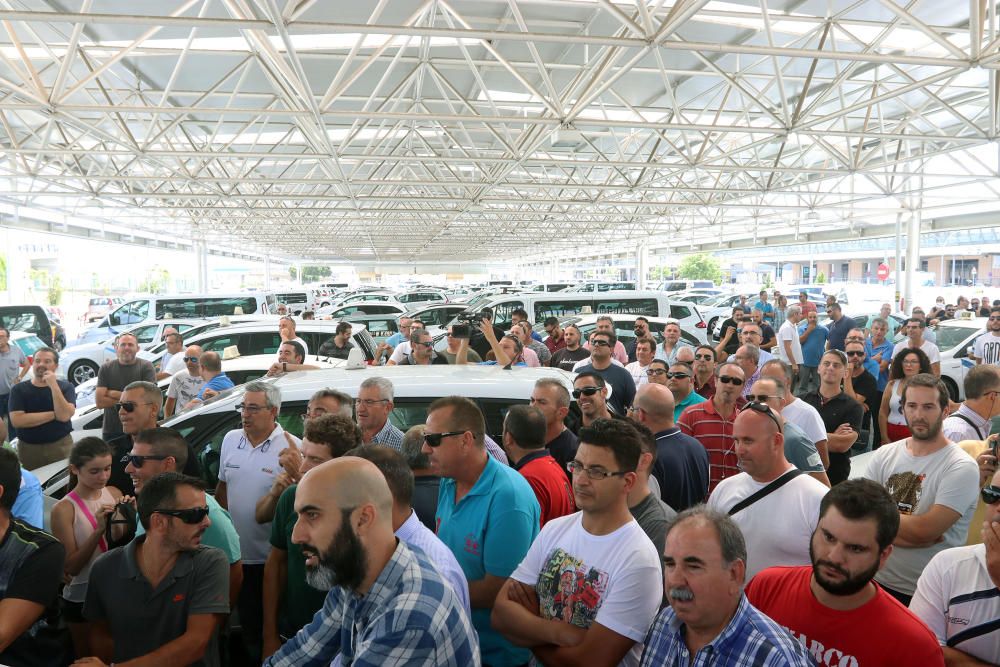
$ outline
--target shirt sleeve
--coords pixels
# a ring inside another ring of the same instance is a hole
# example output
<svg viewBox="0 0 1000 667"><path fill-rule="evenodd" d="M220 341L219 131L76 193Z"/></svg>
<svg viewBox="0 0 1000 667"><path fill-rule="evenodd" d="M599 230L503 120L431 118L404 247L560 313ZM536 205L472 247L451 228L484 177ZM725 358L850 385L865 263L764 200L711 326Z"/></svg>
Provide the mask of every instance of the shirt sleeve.
<svg viewBox="0 0 1000 667"><path fill-rule="evenodd" d="M23 561L14 574L7 587L4 598L27 600L47 607L54 602L59 590L65 558L65 549L59 541L52 541L47 543Z"/></svg>
<svg viewBox="0 0 1000 667"><path fill-rule="evenodd" d="M145 360L141 360L140 380L150 382L156 384L155 371L151 363Z"/></svg>
<svg viewBox="0 0 1000 667"><path fill-rule="evenodd" d="M659 608L663 597L662 570L655 561L648 564L639 563L640 553L636 550L630 559L634 562L628 567L622 567L603 600L595 618L596 622L618 634L638 642L643 640ZM635 545L635 549L649 546L640 543Z"/></svg>
<svg viewBox="0 0 1000 667"><path fill-rule="evenodd" d="M322 608L314 616L312 621L287 642L274 654L264 661L263 667L328 667L340 651L343 614L342 588L334 587L327 595Z"/></svg>
<svg viewBox="0 0 1000 667"><path fill-rule="evenodd" d="M24 402L22 392L21 383L18 383L11 388L8 398L7 410L10 412L19 412L25 410Z"/></svg>
<svg viewBox="0 0 1000 667"><path fill-rule="evenodd" d="M520 564L510 576L510 578L533 587L537 585L539 574L542 568L544 559L548 551L547 538L548 532L542 531L532 543Z"/></svg>
<svg viewBox="0 0 1000 667"><path fill-rule="evenodd" d="M171 379L167 390L166 397L169 398L174 398L176 401L179 397L179 379L177 375L174 375Z"/></svg>
<svg viewBox="0 0 1000 667"><path fill-rule="evenodd" d="M483 548L484 558L484 568L487 574L499 577L509 577L527 553L538 531L539 517L521 509L506 509L500 511L498 515L490 521L490 529L486 531ZM531 500L537 506L537 501L532 493Z"/></svg>
<svg viewBox="0 0 1000 667"><path fill-rule="evenodd" d="M947 631L945 616L948 608L949 592L945 590L946 578L942 576L941 567L944 560L941 556L947 552L943 551L935 555L924 569L917 582L916 590L909 605L909 609L926 624L941 645L945 645L947 638Z"/></svg>
<svg viewBox="0 0 1000 667"><path fill-rule="evenodd" d="M60 382L59 385L65 400L75 406L76 404L76 397L75 388L70 382Z"/></svg>
<svg viewBox="0 0 1000 667"><path fill-rule="evenodd" d="M932 344L929 348L928 354L927 355L931 364L940 362L940 353L939 349L936 344Z"/></svg>
<svg viewBox="0 0 1000 667"><path fill-rule="evenodd" d="M972 508L979 493L979 468L974 460L958 450L956 458L941 477L941 481L934 498L934 504L943 506L953 510L962 516ZM957 445L950 445L957 449Z"/></svg>
<svg viewBox="0 0 1000 667"><path fill-rule="evenodd" d="M447 655L445 646L439 646L438 638L427 629L416 627L405 627L399 630L372 636L369 640L364 642L363 649L356 655L351 663L353 667L421 666L436 667L441 664L450 664L449 657L454 661L455 656Z"/></svg>
<svg viewBox="0 0 1000 667"><path fill-rule="evenodd" d="M271 524L270 544L274 547L286 551L289 549L286 528L294 499L296 486L292 486L283 491L276 505L274 518Z"/></svg>
<svg viewBox="0 0 1000 667"><path fill-rule="evenodd" d="M109 387L110 375L110 367L106 364L102 364L98 370L97 379L97 388L105 388Z"/></svg>
<svg viewBox="0 0 1000 667"><path fill-rule="evenodd" d="M229 612L229 563L225 553L219 549L207 546L194 553L195 585L189 600L189 615L200 614L225 614Z"/></svg>

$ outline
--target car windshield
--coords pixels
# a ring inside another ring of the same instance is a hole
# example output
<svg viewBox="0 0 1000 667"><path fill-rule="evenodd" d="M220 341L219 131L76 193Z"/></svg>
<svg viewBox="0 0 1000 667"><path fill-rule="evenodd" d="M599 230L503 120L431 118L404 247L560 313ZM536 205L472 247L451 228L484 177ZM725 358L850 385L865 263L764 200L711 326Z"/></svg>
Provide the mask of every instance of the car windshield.
<svg viewBox="0 0 1000 667"><path fill-rule="evenodd" d="M964 343L973 333L977 332L982 333L982 330L970 327L960 326L939 326L936 330L936 344L941 352L952 349Z"/></svg>
<svg viewBox="0 0 1000 667"><path fill-rule="evenodd" d="M31 356L38 350L46 346L44 342L36 336L32 335L30 336L20 337L13 341L21 350L25 356Z"/></svg>

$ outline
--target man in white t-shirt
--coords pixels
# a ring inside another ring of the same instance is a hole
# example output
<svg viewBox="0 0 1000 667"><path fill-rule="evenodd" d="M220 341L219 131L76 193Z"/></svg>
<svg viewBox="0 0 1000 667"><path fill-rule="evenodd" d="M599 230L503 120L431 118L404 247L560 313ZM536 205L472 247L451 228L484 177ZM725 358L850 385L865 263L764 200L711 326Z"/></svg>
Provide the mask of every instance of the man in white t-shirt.
<svg viewBox="0 0 1000 667"><path fill-rule="evenodd" d="M634 483L641 450L639 431L626 422L618 420L599 420L580 430L580 444L571 466L574 492L580 512L548 521L533 543L524 559L499 592L492 613L492 626L515 644L529 647L541 664L638 665L644 638L662 600L662 566L655 548L628 510L627 495Z"/></svg>
<svg viewBox="0 0 1000 667"><path fill-rule="evenodd" d="M965 544L975 505L980 480L977 462L944 436L942 428L949 397L947 389L941 380L930 374L923 373L911 377L904 386L901 400L904 417L911 432L911 437L880 447L870 460L865 476L883 485L896 502L900 512L900 526L892 555L876 577L879 584L903 603L908 605L921 573L935 554L948 548Z"/></svg>
<svg viewBox="0 0 1000 667"><path fill-rule="evenodd" d="M1000 617L1000 497L1000 472L995 472L989 485L981 493L983 502L987 505L986 521L980 532L984 543L947 549L933 557L919 578L916 590L909 609L924 621L940 642L948 664L963 665L1000 664L1000 627L997 622Z"/></svg>
<svg viewBox="0 0 1000 667"><path fill-rule="evenodd" d="M919 348L927 355L931 363L932 372L935 376L940 377L940 352L936 344L925 339L924 332L926 321L920 317L912 317L904 323L907 338L895 344L892 355L894 359L902 350L909 348Z"/></svg>
<svg viewBox="0 0 1000 667"><path fill-rule="evenodd" d="M182 336L177 331L172 331L165 335L166 349L160 361L159 370L156 375L156 380L161 380L166 378L183 369L184 365L183 356L182 352L184 349Z"/></svg>
<svg viewBox="0 0 1000 667"><path fill-rule="evenodd" d="M180 413L186 405L196 398L205 381L201 375L199 362L202 352L201 345L191 345L182 353L175 354L175 359L179 359L185 367L173 373L166 395L166 401L164 407L164 420Z"/></svg>
<svg viewBox="0 0 1000 667"><path fill-rule="evenodd" d="M395 346L387 362L387 365L398 365L412 353L412 345L409 338L412 333L422 330L426 327L423 322L417 319L411 320L409 332L400 343Z"/></svg>
<svg viewBox="0 0 1000 667"><path fill-rule="evenodd" d="M974 350L973 355L977 364L985 364L1000 365L1000 308L992 308L990 312L987 324L987 332L977 338L974 344Z"/></svg>
<svg viewBox="0 0 1000 667"><path fill-rule="evenodd" d="M781 325L777 334L777 343L774 348L776 357L790 364L795 378L798 376L799 367L803 362L803 355L797 327L802 318L800 306L792 305L787 308L785 322Z"/></svg>
<svg viewBox="0 0 1000 667"><path fill-rule="evenodd" d="M631 373L637 387L648 382L647 370L653 360L656 346L656 341L652 338L647 336L637 339L635 345L635 351L637 360L626 365L625 368Z"/></svg>
<svg viewBox="0 0 1000 667"><path fill-rule="evenodd" d="M807 474L802 474L784 457L783 418L765 404L751 401L738 415L733 426L734 447L742 472L721 481L709 497L708 507L728 514L734 507L780 478L791 475L784 484L731 515L744 534L748 549L747 578L751 578L759 571L772 566L810 565L809 544L818 519L821 500L828 490L826 486Z"/></svg>
<svg viewBox="0 0 1000 667"><path fill-rule="evenodd" d="M297 333L295 320L290 316L284 316L279 321L279 334L282 342L295 341L301 345L304 353L304 357L308 356L309 352L308 345Z"/></svg>

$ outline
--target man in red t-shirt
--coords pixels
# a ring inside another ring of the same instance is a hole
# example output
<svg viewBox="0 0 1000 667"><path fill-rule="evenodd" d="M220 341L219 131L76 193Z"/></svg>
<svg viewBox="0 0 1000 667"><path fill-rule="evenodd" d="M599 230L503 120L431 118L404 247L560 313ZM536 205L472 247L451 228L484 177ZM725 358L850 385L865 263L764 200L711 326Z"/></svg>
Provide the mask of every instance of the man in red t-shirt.
<svg viewBox="0 0 1000 667"><path fill-rule="evenodd" d="M503 446L513 467L527 480L534 492L541 508L541 526L545 525L549 520L577 512L571 485L559 463L554 459L545 446L546 426L545 416L538 407L519 405L509 409L504 423Z"/></svg>
<svg viewBox="0 0 1000 667"><path fill-rule="evenodd" d="M791 632L821 666L862 665L869 667L912 665L935 667L945 665L942 651L936 637L923 622L872 580L891 555L899 524L899 515L896 504L881 485L866 479L854 479L834 486L821 501L819 522L810 543L811 567L774 567L762 571L747 585L745 592L751 604Z"/></svg>
<svg viewBox="0 0 1000 667"><path fill-rule="evenodd" d="M697 439L706 449L709 457L710 494L723 479L740 473L733 440L733 425L737 416L746 377L742 368L734 363L728 362L715 367L716 392L711 400L688 406L677 419L676 423L684 433Z"/></svg>

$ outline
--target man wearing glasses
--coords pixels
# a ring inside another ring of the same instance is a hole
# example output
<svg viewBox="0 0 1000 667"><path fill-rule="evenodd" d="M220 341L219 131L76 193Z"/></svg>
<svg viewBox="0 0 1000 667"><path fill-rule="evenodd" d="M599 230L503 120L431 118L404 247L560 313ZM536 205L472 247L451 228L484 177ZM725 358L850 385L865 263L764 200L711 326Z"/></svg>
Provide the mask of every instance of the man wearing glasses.
<svg viewBox="0 0 1000 667"><path fill-rule="evenodd" d="M126 386L119 396L119 402L114 405L124 432L106 441L113 451L111 476L108 483L121 490L124 495L134 496L135 492L132 480L126 471L126 456L132 448L134 435L146 429L153 429L157 427L157 418L162 402L162 394L155 383L143 381L136 381Z"/></svg>
<svg viewBox="0 0 1000 667"><path fill-rule="evenodd" d="M732 441L734 421L738 412L736 404L740 401L745 381L745 374L741 367L734 363L726 362L717 367L716 372L717 379L716 392L712 399L689 407L679 417L677 424L684 433L695 438L705 447L709 457L710 492L724 479L739 472Z"/></svg>
<svg viewBox="0 0 1000 667"><path fill-rule="evenodd" d="M687 407L705 402L706 398L693 391L693 369L690 364L683 362L675 362L670 366L666 375L667 385L673 396L675 405L674 412L675 421Z"/></svg>
<svg viewBox="0 0 1000 667"><path fill-rule="evenodd" d="M262 587L264 564L270 549L270 523L257 523L255 515L256 502L268 492L281 469L278 453L291 441L297 446L301 443L299 439L285 432L277 420L281 405L280 389L270 382L255 381L246 384L242 402L235 407L240 411L242 428L229 431L222 440L216 498L222 506L230 511L239 536L243 563L243 587L239 597L238 608L249 658L255 664L260 664L262 647Z"/></svg>
<svg viewBox="0 0 1000 667"><path fill-rule="evenodd" d="M974 351L973 355L976 363L981 364L1000 365L1000 308L994 308L990 310L987 326L987 333L978 337L974 344Z"/></svg>
<svg viewBox="0 0 1000 667"><path fill-rule="evenodd" d="M222 551L202 545L202 538L211 522L204 485L200 480L175 473L164 473L145 483L137 502L139 519L147 533L128 544L101 555L93 564L84 610L85 617L91 621L92 645L98 655L75 664L99 665L119 663L143 658L151 664L183 664L218 665L218 627L229 612L229 578L226 557Z"/></svg>
<svg viewBox="0 0 1000 667"><path fill-rule="evenodd" d="M591 372L601 375L607 384L611 386L611 396L608 402L611 408L619 415L624 415L626 410L631 404L634 398L636 386L631 374L623 366L612 363L612 351L617 341L614 334L598 330L591 334L591 356L590 363L582 365L575 369L580 374Z"/></svg>
<svg viewBox="0 0 1000 667"><path fill-rule="evenodd" d="M444 355L439 355L433 350L434 344L430 333L423 329L417 329L410 337L411 352L404 357L398 364L402 366L415 365L448 365L449 361Z"/></svg>
<svg viewBox="0 0 1000 667"><path fill-rule="evenodd" d="M176 413L180 413L192 401L196 398L204 382L200 372L200 357L203 349L197 345L190 345L184 352L182 359L186 367L174 374L168 387L164 409L164 420L171 417Z"/></svg>
<svg viewBox="0 0 1000 667"><path fill-rule="evenodd" d="M451 396L435 400L429 407L422 451L428 456L431 469L441 478L436 519L438 537L452 550L468 580L473 624L479 635L483 664L493 667L514 667L529 662L530 653L508 641L491 624L490 615L502 586L524 557L539 531L541 510L531 486L520 474L487 454L484 438L485 420L477 405L465 397Z"/></svg>
<svg viewBox="0 0 1000 667"><path fill-rule="evenodd" d="M765 567L807 565L811 563L809 552L810 539L819 516L819 508L827 487L808 475L803 474L784 457L783 419L765 403L751 401L738 415L733 426L734 449L742 472L720 482L709 497L708 507L730 514L742 531L746 541L748 556L746 574L749 579ZM780 479L785 483L779 485L774 482Z"/></svg>
<svg viewBox="0 0 1000 667"><path fill-rule="evenodd" d="M388 446L398 451L402 449L403 432L392 424L389 417L394 407L394 388L390 380L380 377L369 377L361 383L355 403L356 420L362 431L363 442L367 445L374 444Z"/></svg>
<svg viewBox="0 0 1000 667"><path fill-rule="evenodd" d="M966 399L943 423L944 434L951 442L960 442L964 440L985 440L990 433L991 419L1000 414L1000 367L989 365L980 365L970 369L963 381Z"/></svg>
<svg viewBox="0 0 1000 667"><path fill-rule="evenodd" d="M981 544L954 547L937 553L922 571L909 609L923 620L936 636L949 664L965 664L969 665L1000 664L1000 633L996 621L1000 616L1000 539L1000 472L996 472L981 492L981 500L986 506L986 520L980 530Z"/></svg>
<svg viewBox="0 0 1000 667"><path fill-rule="evenodd" d="M662 600L660 585L662 569L656 549L628 509L628 495L635 483L642 450L641 437L630 424L612 420L601 420L581 430L579 450L570 465L579 512L549 521L497 595L493 615L494 626L517 645L529 647L540 663L551 664L637 665L645 636Z"/></svg>

